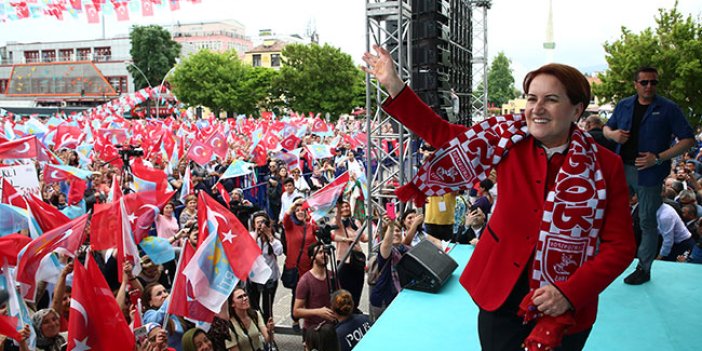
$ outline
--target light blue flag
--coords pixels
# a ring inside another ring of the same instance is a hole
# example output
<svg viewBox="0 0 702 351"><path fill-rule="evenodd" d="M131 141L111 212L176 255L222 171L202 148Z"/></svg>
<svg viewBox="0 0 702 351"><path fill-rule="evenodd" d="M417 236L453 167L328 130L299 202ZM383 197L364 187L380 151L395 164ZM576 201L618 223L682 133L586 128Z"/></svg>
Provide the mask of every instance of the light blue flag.
<svg viewBox="0 0 702 351"><path fill-rule="evenodd" d="M133 189L135 192L139 192L152 191L156 190L156 183L154 182L148 181L140 178L135 175L131 175L133 176Z"/></svg>
<svg viewBox="0 0 702 351"><path fill-rule="evenodd" d="M67 206L59 211L62 212L62 213L71 219L74 219L81 216L86 213L86 209L85 200L81 199L82 200L78 203L74 205Z"/></svg>
<svg viewBox="0 0 702 351"><path fill-rule="evenodd" d="M171 261L175 259L175 251L173 246L167 239L159 237L153 236L146 236L139 244L139 245L154 263L159 265Z"/></svg>
<svg viewBox="0 0 702 351"><path fill-rule="evenodd" d="M9 298L7 302L9 315L18 319L17 331L23 329L25 324L30 325L30 336L27 341L28 346L30 350L36 349L36 335L29 312L29 310L24 299L20 298L16 286L13 276L6 261L3 264L3 273L0 277L0 287L4 290L8 292Z"/></svg>
<svg viewBox="0 0 702 351"><path fill-rule="evenodd" d="M233 161L219 179L224 179L237 177L253 173L252 167L256 165L255 164L247 162L240 160Z"/></svg>
<svg viewBox="0 0 702 351"><path fill-rule="evenodd" d="M47 127L52 127L50 126L56 127L65 122L65 120L61 118L55 116L51 116L53 117L50 117L46 124Z"/></svg>
<svg viewBox="0 0 702 351"><path fill-rule="evenodd" d="M218 237L217 231L217 225L212 219L208 218L207 223L208 235L198 248L190 261L183 270L183 274L187 277L193 289L193 297L205 307L213 311L219 310L230 294L231 294L239 280L234 273L225 253L221 241Z"/></svg>
<svg viewBox="0 0 702 351"><path fill-rule="evenodd" d="M21 208L5 204L0 204L0 237L18 232L24 229L28 229L29 227L28 223L29 213L25 210Z"/></svg>
<svg viewBox="0 0 702 351"><path fill-rule="evenodd" d="M37 135L42 135L42 136L49 132L49 131L48 127L35 118L31 117L25 123L26 131L28 134ZM39 140L40 139L42 138L38 136Z"/></svg>

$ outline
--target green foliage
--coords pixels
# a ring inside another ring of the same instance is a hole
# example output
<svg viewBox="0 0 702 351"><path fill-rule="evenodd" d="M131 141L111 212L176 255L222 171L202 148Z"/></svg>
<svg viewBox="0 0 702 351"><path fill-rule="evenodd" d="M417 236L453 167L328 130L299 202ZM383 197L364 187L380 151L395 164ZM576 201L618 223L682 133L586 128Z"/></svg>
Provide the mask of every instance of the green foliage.
<svg viewBox="0 0 702 351"><path fill-rule="evenodd" d="M514 85L514 79L510 65L511 61L505 56L504 52L499 52L493 61L488 72L488 101L493 104L499 107L518 96L518 93Z"/></svg>
<svg viewBox="0 0 702 351"><path fill-rule="evenodd" d="M672 10L659 9L659 14L656 20L657 28L649 28L637 34L623 27L621 37L612 43L606 42L604 47L609 68L605 73L598 75L603 83L593 86L593 93L604 101L615 103L625 97L636 93L633 87L634 73L640 66L652 66L658 69L659 75L658 94L677 102L690 121L696 124L699 117L702 113L702 81L702 35L702 25L689 15L685 18L677 9L677 1Z"/></svg>
<svg viewBox="0 0 702 351"><path fill-rule="evenodd" d="M365 105L365 86L364 75L354 64L350 56L333 47L326 44L322 46L315 44L302 45L297 43L286 46L282 53L283 59L283 66L280 71L280 75L276 81L277 90L284 95L287 106L296 111L303 112L328 112L335 116L349 112L354 106Z"/></svg>
<svg viewBox="0 0 702 351"><path fill-rule="evenodd" d="M278 73L271 69L258 67L254 68L247 65L240 61L235 51L223 53L217 53L207 50L202 50L186 58L177 68L171 80L176 95L182 101L188 104L205 106L216 112L222 111L229 111L239 114L257 114L260 107L271 107L265 104L270 103L271 85Z"/></svg>
<svg viewBox="0 0 702 351"><path fill-rule="evenodd" d="M133 61L133 65L128 65L128 70L133 77L136 89L141 89L149 86L149 82L154 86L160 84L163 79L168 72L176 63L176 59L180 54L181 45L172 39L170 33L162 27L155 25L147 26L132 26L130 33L131 47L130 54ZM137 70L140 69L143 75Z"/></svg>

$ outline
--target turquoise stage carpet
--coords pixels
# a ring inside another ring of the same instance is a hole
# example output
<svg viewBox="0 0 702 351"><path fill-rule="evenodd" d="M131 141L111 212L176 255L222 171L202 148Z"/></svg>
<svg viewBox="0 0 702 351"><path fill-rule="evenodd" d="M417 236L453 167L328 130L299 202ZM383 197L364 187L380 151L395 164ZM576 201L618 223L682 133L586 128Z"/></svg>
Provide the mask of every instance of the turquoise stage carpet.
<svg viewBox="0 0 702 351"><path fill-rule="evenodd" d="M702 350L702 265L656 261L653 266L652 281L641 286L629 286L623 283L623 276L633 271L633 266L611 284L600 297L598 317L584 350L638 350L665 351ZM458 245L450 254L459 263L459 267L438 294L431 294L409 290L402 291L391 305L354 350L358 351L381 350L481 350L477 333L477 307L457 281L472 252L471 246Z"/></svg>

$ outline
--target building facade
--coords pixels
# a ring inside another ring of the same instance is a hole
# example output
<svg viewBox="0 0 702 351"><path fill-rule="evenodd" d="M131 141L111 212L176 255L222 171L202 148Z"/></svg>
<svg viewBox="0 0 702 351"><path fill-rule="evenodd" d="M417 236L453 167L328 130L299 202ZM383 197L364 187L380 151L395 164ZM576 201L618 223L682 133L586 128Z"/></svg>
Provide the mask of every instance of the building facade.
<svg viewBox="0 0 702 351"><path fill-rule="evenodd" d="M240 58L244 59L244 53L250 50L253 46L252 41L245 35L245 26L237 21L233 20L227 20L223 21L200 23L179 24L165 27L171 33L174 40L182 45L181 56L187 56L203 49L207 49L217 52L225 52L233 49L237 52Z"/></svg>
<svg viewBox="0 0 702 351"><path fill-rule="evenodd" d="M126 65L130 64L130 41L128 37L119 38L41 43L9 43L0 49L0 99L2 107L69 106L93 106L107 101L124 93L133 92L134 86Z"/></svg>

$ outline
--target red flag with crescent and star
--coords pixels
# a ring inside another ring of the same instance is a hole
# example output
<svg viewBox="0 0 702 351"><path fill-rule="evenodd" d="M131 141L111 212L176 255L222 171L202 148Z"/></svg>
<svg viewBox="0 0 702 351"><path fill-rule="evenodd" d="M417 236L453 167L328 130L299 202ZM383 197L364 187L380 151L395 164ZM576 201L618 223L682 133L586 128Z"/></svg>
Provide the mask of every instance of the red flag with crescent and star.
<svg viewBox="0 0 702 351"><path fill-rule="evenodd" d="M74 275L69 314L67 350L80 351L92 350L113 351L132 350L135 346L135 337L126 320L105 279L91 255L87 255L86 268L79 264L74 265Z"/></svg>
<svg viewBox="0 0 702 351"><path fill-rule="evenodd" d="M188 152L187 157L202 166L206 164L211 160L213 153L212 148L208 145L204 143L199 140L195 140L192 144Z"/></svg>

